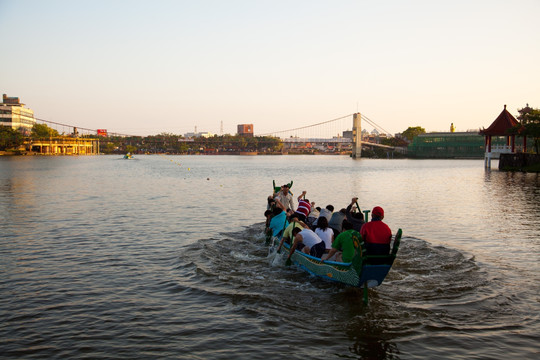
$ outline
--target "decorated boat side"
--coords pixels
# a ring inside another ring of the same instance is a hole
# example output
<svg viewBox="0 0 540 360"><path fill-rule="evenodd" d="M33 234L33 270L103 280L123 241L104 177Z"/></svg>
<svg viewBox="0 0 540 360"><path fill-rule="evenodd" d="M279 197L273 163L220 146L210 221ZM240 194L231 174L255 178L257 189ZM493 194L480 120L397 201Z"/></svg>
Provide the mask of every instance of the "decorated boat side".
<svg viewBox="0 0 540 360"><path fill-rule="evenodd" d="M333 261L323 260L297 250L291 255L291 262L299 268L311 274L324 279L341 283L347 285L364 289L364 303L368 303L368 289L381 285L389 272L396 258L399 248L403 230L399 229L394 237L391 252L387 255L367 255L363 241L358 244L355 255L350 263L345 263ZM290 245L284 242L283 249L279 252L285 262L287 258L290 250Z"/></svg>

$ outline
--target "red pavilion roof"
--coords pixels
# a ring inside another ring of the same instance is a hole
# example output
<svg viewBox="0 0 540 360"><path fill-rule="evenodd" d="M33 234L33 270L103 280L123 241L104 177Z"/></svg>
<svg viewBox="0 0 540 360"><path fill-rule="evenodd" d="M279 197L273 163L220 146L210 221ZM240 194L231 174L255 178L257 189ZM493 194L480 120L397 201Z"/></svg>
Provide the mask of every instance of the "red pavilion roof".
<svg viewBox="0 0 540 360"><path fill-rule="evenodd" d="M484 135L500 136L507 135L506 131L519 123L506 109L506 105L504 105L504 109L491 125L486 129L480 130L479 134Z"/></svg>

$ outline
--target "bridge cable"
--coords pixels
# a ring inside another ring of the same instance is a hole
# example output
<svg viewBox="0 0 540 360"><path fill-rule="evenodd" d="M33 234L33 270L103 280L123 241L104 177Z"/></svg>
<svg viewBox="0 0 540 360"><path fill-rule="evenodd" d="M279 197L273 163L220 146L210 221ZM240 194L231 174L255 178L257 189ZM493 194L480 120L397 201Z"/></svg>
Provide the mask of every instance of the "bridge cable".
<svg viewBox="0 0 540 360"><path fill-rule="evenodd" d="M267 133L259 135L260 136L267 136L279 133L291 132L305 129L314 127L316 126L325 124L339 120L352 116L354 114L348 114L348 115L318 123L301 127L292 129L279 131L275 132Z"/></svg>
<svg viewBox="0 0 540 360"><path fill-rule="evenodd" d="M385 129L380 126L366 116L362 114L361 113L361 118L378 130L392 137L393 137L393 135Z"/></svg>

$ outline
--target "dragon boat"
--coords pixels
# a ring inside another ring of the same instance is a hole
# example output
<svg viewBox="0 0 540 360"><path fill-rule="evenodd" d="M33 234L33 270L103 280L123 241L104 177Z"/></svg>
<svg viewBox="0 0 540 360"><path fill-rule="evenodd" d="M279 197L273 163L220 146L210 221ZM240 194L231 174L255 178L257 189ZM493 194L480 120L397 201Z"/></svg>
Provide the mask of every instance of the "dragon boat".
<svg viewBox="0 0 540 360"><path fill-rule="evenodd" d="M399 248L402 235L402 229L398 229L396 234L393 238L390 254L386 255L368 255L366 251L365 245L361 238L355 241L355 255L350 263L323 260L297 250L290 257L291 263L295 265L299 268L311 274L324 279L341 283L346 285L363 289L363 300L366 305L368 302L368 289L381 285L389 272L396 258ZM289 254L291 245L284 242L281 249L277 255L282 257L285 262ZM274 247L281 242L281 238L273 237L267 233L266 244ZM364 211L365 222L368 221L369 210Z"/></svg>
<svg viewBox="0 0 540 360"><path fill-rule="evenodd" d="M323 260L297 250L291 255L291 262L299 268L311 274L324 279L363 289L363 300L366 305L368 302L368 289L381 285L389 272L397 255L403 231L399 229L394 237L391 252L387 255L367 255L363 241L357 244L355 255L350 263ZM285 261L287 259L290 249L290 245L284 242L280 254Z"/></svg>

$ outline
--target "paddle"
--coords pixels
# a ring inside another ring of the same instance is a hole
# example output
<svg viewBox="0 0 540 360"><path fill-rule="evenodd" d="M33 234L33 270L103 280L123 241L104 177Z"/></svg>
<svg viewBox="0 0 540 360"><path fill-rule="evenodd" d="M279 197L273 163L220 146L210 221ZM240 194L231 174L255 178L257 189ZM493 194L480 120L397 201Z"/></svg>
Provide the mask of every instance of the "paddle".
<svg viewBox="0 0 540 360"><path fill-rule="evenodd" d="M266 228L265 233L265 245L269 245L271 241L272 237L272 230L270 228Z"/></svg>
<svg viewBox="0 0 540 360"><path fill-rule="evenodd" d="M366 215L364 215L365 217L364 221L367 222L368 222L369 218L368 214L370 213L370 210L365 210L362 212Z"/></svg>
<svg viewBox="0 0 540 360"><path fill-rule="evenodd" d="M281 241L279 246L277 252L279 252L279 250L283 241L283 238L284 232L287 226L287 216L285 216L284 224L283 228L280 233L281 233Z"/></svg>
<svg viewBox="0 0 540 360"><path fill-rule="evenodd" d="M290 266L292 263L291 259L290 259L296 249L297 245L297 243L295 243L296 239L296 238L292 240L291 246L289 250L289 255L285 263L286 266ZM293 230L295 230L294 228Z"/></svg>

